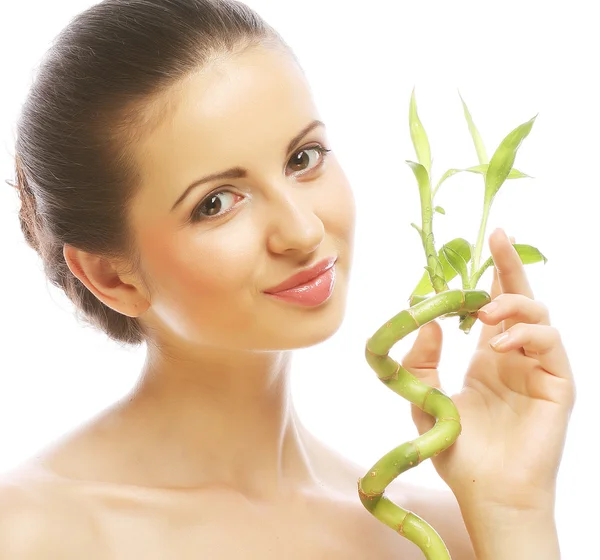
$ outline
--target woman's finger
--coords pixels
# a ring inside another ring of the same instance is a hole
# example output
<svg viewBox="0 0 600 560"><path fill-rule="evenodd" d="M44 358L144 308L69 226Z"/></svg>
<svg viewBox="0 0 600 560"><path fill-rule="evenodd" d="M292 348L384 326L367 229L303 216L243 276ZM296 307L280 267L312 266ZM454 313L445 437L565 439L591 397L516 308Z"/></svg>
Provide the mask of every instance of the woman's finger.
<svg viewBox="0 0 600 560"><path fill-rule="evenodd" d="M490 235L489 244L493 261L498 273L498 277L502 293L511 293L522 294L534 300L534 296L526 274L525 269L520 257L503 229L498 228Z"/></svg>
<svg viewBox="0 0 600 560"><path fill-rule="evenodd" d="M481 347L484 343L486 346L492 337L504 332L505 329L503 321L493 325L491 324L487 324L482 321L483 325L478 343L478 347ZM492 269L493 277L490 292L490 296L492 301L502 293L502 290L498 276L498 272L496 266L492 265ZM515 243L515 239L512 235L509 239L511 243Z"/></svg>
<svg viewBox="0 0 600 560"><path fill-rule="evenodd" d="M531 398L553 402L572 410L575 402L576 391L571 367L558 330L554 327L546 325L535 325L519 323L500 335L494 340L490 341L490 345L496 352L507 353L516 350L531 358L531 363L529 367L515 363L515 367L506 369L505 384L514 391ZM518 360L523 360L522 355Z"/></svg>
<svg viewBox="0 0 600 560"><path fill-rule="evenodd" d="M489 324L482 320L482 328L478 342L478 346L487 345L491 338L503 332L504 330L502 321L496 324ZM490 292L490 296L492 301L501 294L501 290L496 268L497 267L493 266L493 278ZM478 314L478 318L482 318Z"/></svg>
<svg viewBox="0 0 600 560"><path fill-rule="evenodd" d="M550 318L547 306L541 302L530 298L521 294L500 294L488 304L478 310L478 318L487 325L498 325L502 320L507 319L514 323L524 323L550 325Z"/></svg>
<svg viewBox="0 0 600 560"><path fill-rule="evenodd" d="M536 359L541 367L549 374L567 380L572 380L572 374L570 364L558 330L554 327L548 325L519 323L490 341L490 346L496 351L502 353L521 348L526 356Z"/></svg>

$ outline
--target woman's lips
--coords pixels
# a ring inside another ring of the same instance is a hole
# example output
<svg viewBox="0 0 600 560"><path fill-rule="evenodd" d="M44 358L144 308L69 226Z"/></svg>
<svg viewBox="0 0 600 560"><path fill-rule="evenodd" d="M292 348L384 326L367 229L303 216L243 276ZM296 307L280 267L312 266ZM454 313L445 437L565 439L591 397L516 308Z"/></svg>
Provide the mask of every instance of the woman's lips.
<svg viewBox="0 0 600 560"><path fill-rule="evenodd" d="M318 276L307 282L298 286L285 290L272 293L267 292L268 296L287 302L312 307L320 305L329 299L332 295L335 283L336 273L335 266L331 266Z"/></svg>
<svg viewBox="0 0 600 560"><path fill-rule="evenodd" d="M279 293L294 288L299 287L317 278L333 266L337 260L337 256L323 259L311 267L300 271L276 286L265 290L265 293L272 294Z"/></svg>

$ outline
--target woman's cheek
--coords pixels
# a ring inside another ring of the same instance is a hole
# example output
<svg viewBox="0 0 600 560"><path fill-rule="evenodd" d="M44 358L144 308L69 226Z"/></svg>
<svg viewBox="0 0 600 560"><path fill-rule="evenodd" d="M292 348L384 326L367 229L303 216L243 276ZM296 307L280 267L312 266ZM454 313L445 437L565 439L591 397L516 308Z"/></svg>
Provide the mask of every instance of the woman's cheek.
<svg viewBox="0 0 600 560"><path fill-rule="evenodd" d="M332 234L349 239L353 237L356 217L356 206L354 194L347 178L340 168L332 182L333 186L328 192L324 205L322 205L323 217L326 226L330 227Z"/></svg>
<svg viewBox="0 0 600 560"><path fill-rule="evenodd" d="M177 256L172 269L177 276L176 281L185 292L200 298L209 304L215 302L215 297L219 296L220 305L223 305L223 297L233 300L238 292L252 284L258 260L251 232L242 222L248 222L241 216L234 216L230 222L209 231L205 231L184 248L178 247L176 251Z"/></svg>

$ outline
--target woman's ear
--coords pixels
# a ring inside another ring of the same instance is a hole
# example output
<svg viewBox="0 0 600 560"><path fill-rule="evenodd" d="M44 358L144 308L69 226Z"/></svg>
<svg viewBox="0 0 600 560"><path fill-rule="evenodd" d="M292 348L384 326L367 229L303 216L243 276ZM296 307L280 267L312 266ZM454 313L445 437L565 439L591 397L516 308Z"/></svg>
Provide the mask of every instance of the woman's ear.
<svg viewBox="0 0 600 560"><path fill-rule="evenodd" d="M63 255L70 270L100 301L110 308L126 316L137 317L147 310L150 305L149 300L140 282L132 276L120 271L118 265L106 259L65 244L63 248Z"/></svg>

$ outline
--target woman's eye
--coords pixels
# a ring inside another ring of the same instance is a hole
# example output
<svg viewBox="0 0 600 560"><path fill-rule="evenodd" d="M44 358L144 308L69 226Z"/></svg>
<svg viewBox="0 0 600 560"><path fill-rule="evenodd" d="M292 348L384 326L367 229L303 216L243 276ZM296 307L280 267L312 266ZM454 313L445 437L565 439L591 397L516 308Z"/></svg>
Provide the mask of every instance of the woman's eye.
<svg viewBox="0 0 600 560"><path fill-rule="evenodd" d="M193 222L214 218L216 216L226 213L232 209L233 205L228 208L228 196L230 203L233 198L235 205L235 197L243 198L242 196L226 190L213 193L203 200L194 210L191 217ZM222 211L225 207L225 212Z"/></svg>
<svg viewBox="0 0 600 560"><path fill-rule="evenodd" d="M326 159L329 152L331 151L319 145L310 147L304 148L296 153L290 160L289 166L290 164L295 172L299 172L300 176L306 173L307 165L309 170L319 167L323 164ZM310 166L311 159L317 163ZM315 154L312 158L308 155L312 153Z"/></svg>
<svg viewBox="0 0 600 560"><path fill-rule="evenodd" d="M220 190L209 195L192 211L191 220L193 223L201 221L205 221L220 217L233 209L236 203L235 198L243 199L244 197L228 190ZM325 148L319 145L301 149L291 159L289 165L291 164L295 173L303 175L322 166L331 150ZM233 201L233 203L230 207L227 203Z"/></svg>

